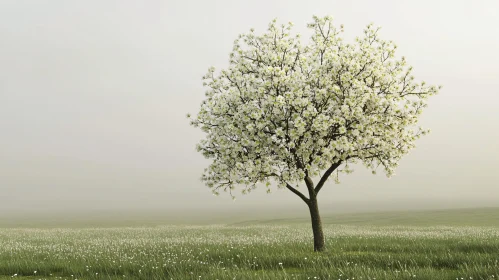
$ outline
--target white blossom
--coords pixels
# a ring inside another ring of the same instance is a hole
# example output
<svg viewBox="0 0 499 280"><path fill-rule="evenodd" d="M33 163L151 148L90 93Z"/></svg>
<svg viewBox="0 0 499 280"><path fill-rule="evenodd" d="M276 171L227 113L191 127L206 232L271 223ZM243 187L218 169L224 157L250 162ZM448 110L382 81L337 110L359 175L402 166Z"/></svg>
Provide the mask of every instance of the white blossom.
<svg viewBox="0 0 499 280"><path fill-rule="evenodd" d="M392 175L402 156L415 146L414 141L430 131L417 126L418 117L426 106L427 98L437 93L440 87L430 86L424 82L415 83L411 72L413 67L406 67L406 58L394 59L396 45L391 41L384 41L379 38L379 28L369 24L364 31L364 37L357 37L354 44L346 44L339 36L341 30L336 29L332 23L332 17L315 17L308 26L313 32L308 45L303 45L299 36L290 36L291 22L282 28L273 20L265 33L258 36L252 28L248 34L242 34L234 43L229 66L217 74L212 66L204 77L204 83L209 89L196 117L189 117L193 126L200 127L207 135L197 146L204 156L212 160L201 179L216 193L221 189L231 192L236 185L242 185L245 193L260 183L270 184L268 180L275 180L280 186L295 185L305 178L322 174L330 167L344 165L343 172L349 173L348 162L360 161L375 173L376 167L381 166L388 176ZM338 175L333 173L334 180L338 183Z"/></svg>

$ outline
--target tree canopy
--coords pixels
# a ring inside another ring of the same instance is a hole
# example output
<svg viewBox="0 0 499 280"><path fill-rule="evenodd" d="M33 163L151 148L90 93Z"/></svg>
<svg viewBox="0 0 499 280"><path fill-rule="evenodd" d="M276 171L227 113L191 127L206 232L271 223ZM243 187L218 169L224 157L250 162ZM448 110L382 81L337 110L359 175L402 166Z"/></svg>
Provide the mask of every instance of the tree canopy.
<svg viewBox="0 0 499 280"><path fill-rule="evenodd" d="M297 190L299 182L303 182L317 194L331 175L338 181L338 167L342 166L342 171L349 172L348 163L361 162L374 173L380 166L388 176L392 175L402 156L415 146L415 140L429 131L417 126L418 117L427 105L427 98L437 93L440 87L415 82L404 57L395 59L396 45L391 41L384 41L379 38L379 28L370 24L365 28L363 37L357 37L353 44L345 43L340 34L344 27L336 28L330 16L320 18L315 16L308 26L313 32L309 44L303 44L299 35L291 36L292 23L278 25L275 19L270 23L266 33L257 36L252 28L249 33L240 35L235 41L228 68L216 73L212 66L203 78L208 89L197 116L191 117L191 124L206 132L206 138L201 140L196 149L212 162L201 177L216 195L222 190L231 192L238 185L245 194L263 183L270 189L272 180L277 182L279 187L286 187L306 201L307 197ZM320 178L315 186L311 180L316 177Z"/></svg>

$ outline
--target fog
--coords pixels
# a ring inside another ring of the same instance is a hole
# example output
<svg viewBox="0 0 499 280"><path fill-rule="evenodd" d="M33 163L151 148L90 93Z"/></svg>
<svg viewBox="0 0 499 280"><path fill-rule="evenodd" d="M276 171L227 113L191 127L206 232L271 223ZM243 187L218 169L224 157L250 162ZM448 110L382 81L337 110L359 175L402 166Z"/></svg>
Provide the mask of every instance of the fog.
<svg viewBox="0 0 499 280"><path fill-rule="evenodd" d="M178 216L226 215L265 213L271 218L276 213L308 211L302 201L289 191L275 188L271 195L262 190L244 196L238 192L234 202L226 192L217 197L199 180L202 172L210 163L195 151L195 144L204 136L200 130L189 126L186 113L197 113L204 94L201 78L212 65L219 69L227 66L229 53L238 34L247 32L253 27L256 33L264 32L273 17L283 24L291 20L295 25L293 31L308 36L306 25L314 16L332 15L337 26L344 23L346 40L350 42L370 23L382 26L380 37L397 43L397 56L406 56L409 65L413 65L415 80L444 86L439 95L432 98L419 123L433 132L417 141L417 147L404 157L394 177L386 178L381 171L375 176L359 165L352 174L340 176L341 184L328 183L319 196L320 208L335 211L369 211L373 210L499 206L499 148L499 113L497 106L499 99L499 37L497 32L499 1L268 1L264 0L244 1L223 0L217 1L27 1L0 1L0 212L5 218L15 214L66 213L106 211L154 211Z"/></svg>

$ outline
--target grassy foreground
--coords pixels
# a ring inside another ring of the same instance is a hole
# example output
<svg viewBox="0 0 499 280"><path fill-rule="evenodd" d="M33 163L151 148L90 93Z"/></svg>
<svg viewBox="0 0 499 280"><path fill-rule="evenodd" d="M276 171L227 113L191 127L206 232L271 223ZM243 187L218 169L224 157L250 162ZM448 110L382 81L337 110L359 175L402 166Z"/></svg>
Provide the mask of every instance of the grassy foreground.
<svg viewBox="0 0 499 280"><path fill-rule="evenodd" d="M344 224L325 224L327 251L319 254L312 252L312 235L309 223L269 224L228 225L124 227L110 228L0 228L0 279L231 279L446 279L499 279L499 226L439 225L388 225L348 224L345 216Z"/></svg>

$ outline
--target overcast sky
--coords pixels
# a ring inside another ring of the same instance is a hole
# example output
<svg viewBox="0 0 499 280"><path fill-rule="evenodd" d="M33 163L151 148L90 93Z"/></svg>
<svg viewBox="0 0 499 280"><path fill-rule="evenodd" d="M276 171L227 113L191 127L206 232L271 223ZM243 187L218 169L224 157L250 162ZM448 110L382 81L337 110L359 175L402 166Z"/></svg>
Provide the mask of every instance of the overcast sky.
<svg viewBox="0 0 499 280"><path fill-rule="evenodd" d="M224 193L215 198L199 179L203 170L209 163L194 148L203 135L200 130L189 126L186 113L197 113L204 94L201 78L210 66L226 67L234 38L254 27L257 33L265 32L269 22L274 18L283 23L291 21L295 24L293 31L307 35L306 25L314 16L332 15L336 24L345 24L345 40L352 42L370 22L382 26L380 38L394 41L398 46L396 56L406 56L409 65L413 66L416 79L444 86L439 95L431 98L420 123L433 132L418 141L415 149L401 161L395 177L388 179L380 172L375 177L362 167L343 177L340 186L330 182L319 197L321 207L340 205L371 209L397 204L412 207L429 202L434 206L499 206L499 109L499 34L498 1L399 1L316 1L227 0L213 1L110 1L16 0L0 1L0 212L39 211L50 209L57 211L113 209L162 209L166 211L242 211L286 209L307 209L302 201L287 190L276 190L269 196L263 190L246 196L238 195L235 203Z"/></svg>

